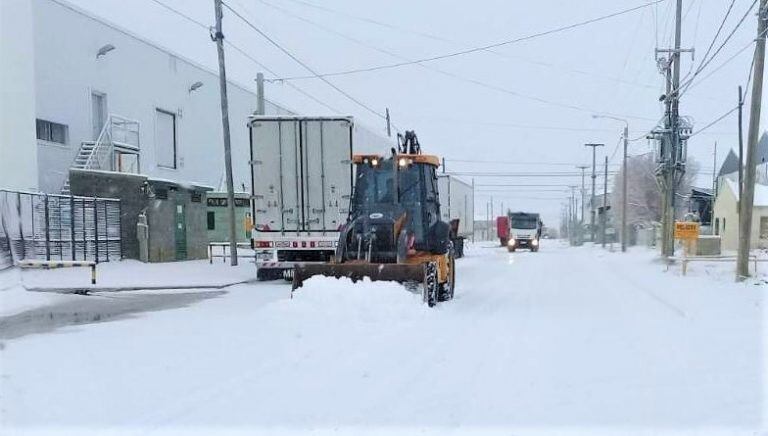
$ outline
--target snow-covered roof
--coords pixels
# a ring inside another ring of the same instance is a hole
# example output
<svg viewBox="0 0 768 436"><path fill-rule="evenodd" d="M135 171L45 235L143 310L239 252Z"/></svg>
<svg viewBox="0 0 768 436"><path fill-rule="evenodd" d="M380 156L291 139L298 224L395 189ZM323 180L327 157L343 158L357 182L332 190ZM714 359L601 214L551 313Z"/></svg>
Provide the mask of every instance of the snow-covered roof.
<svg viewBox="0 0 768 436"><path fill-rule="evenodd" d="M759 184L755 184L754 202L753 203L754 206L768 206L768 185ZM739 198L739 192L737 182L726 178L725 183L729 188L738 201Z"/></svg>

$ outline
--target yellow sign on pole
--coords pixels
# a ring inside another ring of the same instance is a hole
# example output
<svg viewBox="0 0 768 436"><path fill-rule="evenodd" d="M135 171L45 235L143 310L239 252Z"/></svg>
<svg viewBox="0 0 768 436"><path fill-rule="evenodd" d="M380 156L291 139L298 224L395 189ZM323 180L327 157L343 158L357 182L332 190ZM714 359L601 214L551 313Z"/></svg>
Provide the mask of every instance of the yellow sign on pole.
<svg viewBox="0 0 768 436"><path fill-rule="evenodd" d="M674 235L675 239L685 240L689 241L693 240L697 240L699 235L700 225L698 222L676 222L675 224Z"/></svg>

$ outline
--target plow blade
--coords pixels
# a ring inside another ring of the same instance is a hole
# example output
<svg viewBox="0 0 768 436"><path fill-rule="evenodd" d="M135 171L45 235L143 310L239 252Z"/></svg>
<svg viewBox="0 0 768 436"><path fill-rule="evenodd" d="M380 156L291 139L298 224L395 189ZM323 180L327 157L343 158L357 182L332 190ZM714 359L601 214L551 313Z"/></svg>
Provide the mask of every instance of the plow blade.
<svg viewBox="0 0 768 436"><path fill-rule="evenodd" d="M367 278L373 281L417 282L422 284L425 279L425 266L421 264L311 264L295 266L292 285L292 291L302 286L304 281L313 276L322 276L340 278L346 277L354 282Z"/></svg>

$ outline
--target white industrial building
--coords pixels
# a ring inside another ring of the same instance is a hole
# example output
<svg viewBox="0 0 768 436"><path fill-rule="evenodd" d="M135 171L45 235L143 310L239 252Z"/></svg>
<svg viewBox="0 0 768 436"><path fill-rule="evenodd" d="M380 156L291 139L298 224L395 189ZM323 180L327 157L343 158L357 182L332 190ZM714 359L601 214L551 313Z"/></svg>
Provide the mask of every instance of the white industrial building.
<svg viewBox="0 0 768 436"><path fill-rule="evenodd" d="M0 188L35 190L51 193L66 191L69 169L87 164L91 168L143 173L153 177L220 186L224 171L218 75L208 69L61 0L1 0L0 5L0 179ZM256 92L231 81L228 87L235 187L239 190L250 190L248 117L257 110ZM365 142L366 148L389 148L389 140L357 125L356 132ZM286 114L292 111L266 100L266 114Z"/></svg>

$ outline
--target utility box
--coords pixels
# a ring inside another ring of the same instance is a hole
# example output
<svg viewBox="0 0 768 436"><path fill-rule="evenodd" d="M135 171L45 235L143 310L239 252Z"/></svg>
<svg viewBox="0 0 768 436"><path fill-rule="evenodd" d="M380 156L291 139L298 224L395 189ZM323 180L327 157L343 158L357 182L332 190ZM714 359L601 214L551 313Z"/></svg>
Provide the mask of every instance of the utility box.
<svg viewBox="0 0 768 436"><path fill-rule="evenodd" d="M721 255L721 240L719 235L699 235L697 240L696 247L696 255L701 256L706 256Z"/></svg>
<svg viewBox="0 0 768 436"><path fill-rule="evenodd" d="M180 260L207 259L208 236L206 222L206 193L213 188L201 185L153 178L143 175L116 172L83 170L70 169L71 192L75 195L116 198L121 200L121 222L123 258L141 260L141 250L144 248L149 262L163 262ZM146 235L142 235L144 247L140 245L139 229L144 222L146 218Z"/></svg>
<svg viewBox="0 0 768 436"><path fill-rule="evenodd" d="M207 192L207 203L206 221L209 242L229 242L229 213L227 192ZM251 212L250 193L235 192L235 224L236 228L237 242L249 242L253 223Z"/></svg>

